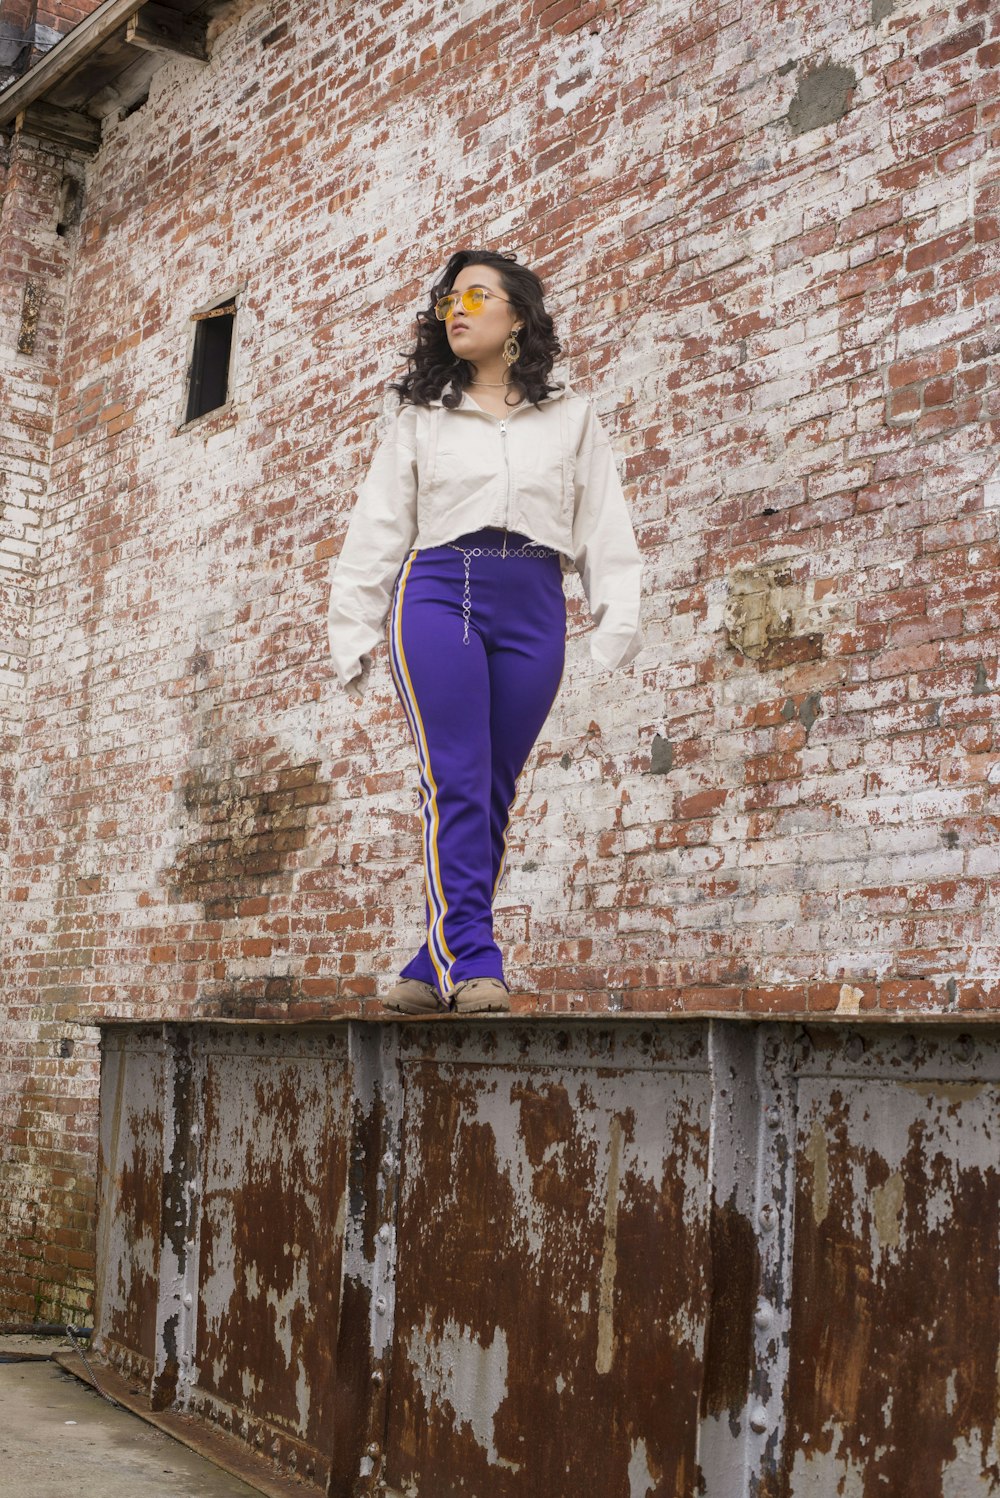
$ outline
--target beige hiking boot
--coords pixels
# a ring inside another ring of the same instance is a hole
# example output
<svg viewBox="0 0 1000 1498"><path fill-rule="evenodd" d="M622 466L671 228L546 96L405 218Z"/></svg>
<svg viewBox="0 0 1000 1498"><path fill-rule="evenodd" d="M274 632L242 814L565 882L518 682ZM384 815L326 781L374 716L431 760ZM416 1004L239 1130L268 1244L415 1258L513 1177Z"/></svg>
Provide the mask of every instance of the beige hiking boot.
<svg viewBox="0 0 1000 1498"><path fill-rule="evenodd" d="M384 1007L395 1012L411 1014L427 1014L447 1012L449 1007L432 985L413 979L399 979L383 1000Z"/></svg>
<svg viewBox="0 0 1000 1498"><path fill-rule="evenodd" d="M457 985L449 995L456 1013L464 1014L482 1012L506 1012L510 1011L509 992L503 982L490 977L481 977L468 980Z"/></svg>

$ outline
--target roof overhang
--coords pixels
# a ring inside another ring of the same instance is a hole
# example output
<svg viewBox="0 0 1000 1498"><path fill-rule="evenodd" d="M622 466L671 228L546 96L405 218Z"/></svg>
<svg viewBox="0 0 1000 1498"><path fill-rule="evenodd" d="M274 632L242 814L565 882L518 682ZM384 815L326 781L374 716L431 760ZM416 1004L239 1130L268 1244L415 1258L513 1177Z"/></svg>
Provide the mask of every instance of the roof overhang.
<svg viewBox="0 0 1000 1498"><path fill-rule="evenodd" d="M105 0L61 39L28 72L0 92L0 131L22 131L92 155L100 147L102 118L139 102L147 93L151 77L168 55L179 55L207 62L207 22L223 0L175 0L170 6L131 0Z"/></svg>

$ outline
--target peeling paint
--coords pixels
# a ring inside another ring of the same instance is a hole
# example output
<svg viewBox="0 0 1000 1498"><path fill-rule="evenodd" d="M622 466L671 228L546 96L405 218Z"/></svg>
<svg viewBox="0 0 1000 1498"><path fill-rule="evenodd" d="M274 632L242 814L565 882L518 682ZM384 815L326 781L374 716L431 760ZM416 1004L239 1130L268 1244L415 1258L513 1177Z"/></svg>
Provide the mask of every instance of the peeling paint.
<svg viewBox="0 0 1000 1498"><path fill-rule="evenodd" d="M888 1079L894 1049L869 1043L860 1050L832 1035L824 1037L799 1079L798 1154L805 1167L798 1176L785 1455L766 1498L798 1498L819 1490L872 1498L883 1492L905 1492L908 1498L943 1498L949 1491L973 1498L996 1491L985 1446L975 1463L955 1462L964 1442L995 1427L999 1406L996 1373L1000 1325L982 1309L996 1304L1000 1267L1000 1202L997 1139L997 1081L967 1087L946 1075L963 1065L954 1035L925 1040L924 1075ZM815 1209L822 1174L824 1211Z"/></svg>
<svg viewBox="0 0 1000 1498"><path fill-rule="evenodd" d="M928 1098L942 1098L953 1104L960 1104L981 1096L988 1084L974 1081L964 1082L948 1082L944 1081L924 1082L915 1082L902 1079L901 1084L906 1090Z"/></svg>
<svg viewBox="0 0 1000 1498"><path fill-rule="evenodd" d="M864 990L847 984L843 984L840 989L836 1010L837 1014L857 1014L860 1010L860 1006L864 996Z"/></svg>
<svg viewBox="0 0 1000 1498"><path fill-rule="evenodd" d="M648 1498L648 1494L655 1489L656 1481L649 1468L645 1441L640 1437L634 1444L628 1468L629 1498Z"/></svg>
<svg viewBox="0 0 1000 1498"><path fill-rule="evenodd" d="M804 1157L813 1167L812 1210L815 1223L818 1227L827 1216L829 1209L829 1164L827 1138L821 1123L817 1120L813 1124L809 1140L804 1152Z"/></svg>
<svg viewBox="0 0 1000 1498"><path fill-rule="evenodd" d="M622 1127L620 1118L614 1117L611 1121L604 1224L604 1238L599 1276L596 1368L599 1375L610 1371L614 1355L614 1290L617 1267L616 1246L619 1180L621 1163Z"/></svg>
<svg viewBox="0 0 1000 1498"><path fill-rule="evenodd" d="M902 1175L898 1172L894 1172L883 1185L875 1188L872 1193L873 1212L876 1229L882 1246L886 1248L898 1248L900 1240L900 1220L904 1199L904 1184Z"/></svg>
<svg viewBox="0 0 1000 1498"><path fill-rule="evenodd" d="M561 48L556 56L552 75L545 85L544 94L546 108L551 111L558 110L568 114L577 107L592 93L601 74L604 49L602 36L597 30L577 32L573 41Z"/></svg>
<svg viewBox="0 0 1000 1498"><path fill-rule="evenodd" d="M990 1474L1000 1473L1000 1445L995 1431L991 1438L988 1432L975 1431L957 1441L954 1456L946 1460L941 1472L941 1498L993 1498L1000 1487L1000 1480Z"/></svg>
<svg viewBox="0 0 1000 1498"><path fill-rule="evenodd" d="M680 1067L681 1031L676 1046L665 1047L665 1068L633 1048L628 1061L614 1053L613 1035L537 1038L525 1055L479 1056L471 1066L429 1052L404 1061L406 1140L398 1233L403 1244L396 1285L397 1350L392 1363L386 1474L390 1486L476 1495L575 1490L611 1491L624 1481L640 1437L656 1491L687 1491L695 1481L698 1381L690 1377L704 1355L707 1238L705 1129L708 1121L708 1077ZM494 1449L520 1472L485 1465L482 1444L458 1438L463 1425L440 1418L398 1347L445 1323L466 1327L469 1338L487 1349L503 1329L509 1351L509 1394L492 1419ZM610 1404L630 1413L611 1433L587 1413Z"/></svg>
<svg viewBox="0 0 1000 1498"><path fill-rule="evenodd" d="M501 1328L496 1328L489 1346L478 1343L471 1329L447 1320L439 1329L432 1326L429 1313L423 1327L412 1331L409 1340L409 1354L416 1378L429 1408L441 1402L448 1404L458 1425L468 1425L491 1465L517 1472L521 1465L498 1455L494 1439L497 1414L507 1395L509 1357L506 1337Z"/></svg>

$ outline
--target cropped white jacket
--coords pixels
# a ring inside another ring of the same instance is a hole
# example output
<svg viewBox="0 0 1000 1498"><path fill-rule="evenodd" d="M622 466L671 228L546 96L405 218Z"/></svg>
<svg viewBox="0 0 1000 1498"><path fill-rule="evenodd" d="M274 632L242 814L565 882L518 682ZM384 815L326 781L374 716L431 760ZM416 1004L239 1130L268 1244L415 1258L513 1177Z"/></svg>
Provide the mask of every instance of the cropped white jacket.
<svg viewBox="0 0 1000 1498"><path fill-rule="evenodd" d="M460 406L448 410L439 397L426 406L399 404L397 393L388 390L379 422L380 439L357 497L331 581L328 615L329 650L339 682L363 687L362 673L383 633L395 581L409 550L439 546L483 527L498 527L521 533L561 553L563 571L578 571L595 628L591 636L591 655L597 663L611 670L630 662L641 650L640 607L642 564L610 443L591 402L565 385L535 406L525 400L502 419L483 409L465 391Z"/></svg>

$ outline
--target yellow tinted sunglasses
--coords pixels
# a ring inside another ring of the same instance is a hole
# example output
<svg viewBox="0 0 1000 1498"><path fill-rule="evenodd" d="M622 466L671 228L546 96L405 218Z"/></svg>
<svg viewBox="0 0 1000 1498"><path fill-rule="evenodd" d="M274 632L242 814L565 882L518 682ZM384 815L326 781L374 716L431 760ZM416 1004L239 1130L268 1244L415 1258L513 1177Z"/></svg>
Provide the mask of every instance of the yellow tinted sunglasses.
<svg viewBox="0 0 1000 1498"><path fill-rule="evenodd" d="M463 310L470 314L480 312L484 305L486 298L490 297L510 304L508 300L491 291L481 287L468 287L458 296L452 293L442 297L435 303L435 315L440 320L446 320L455 308L456 302L460 302Z"/></svg>

